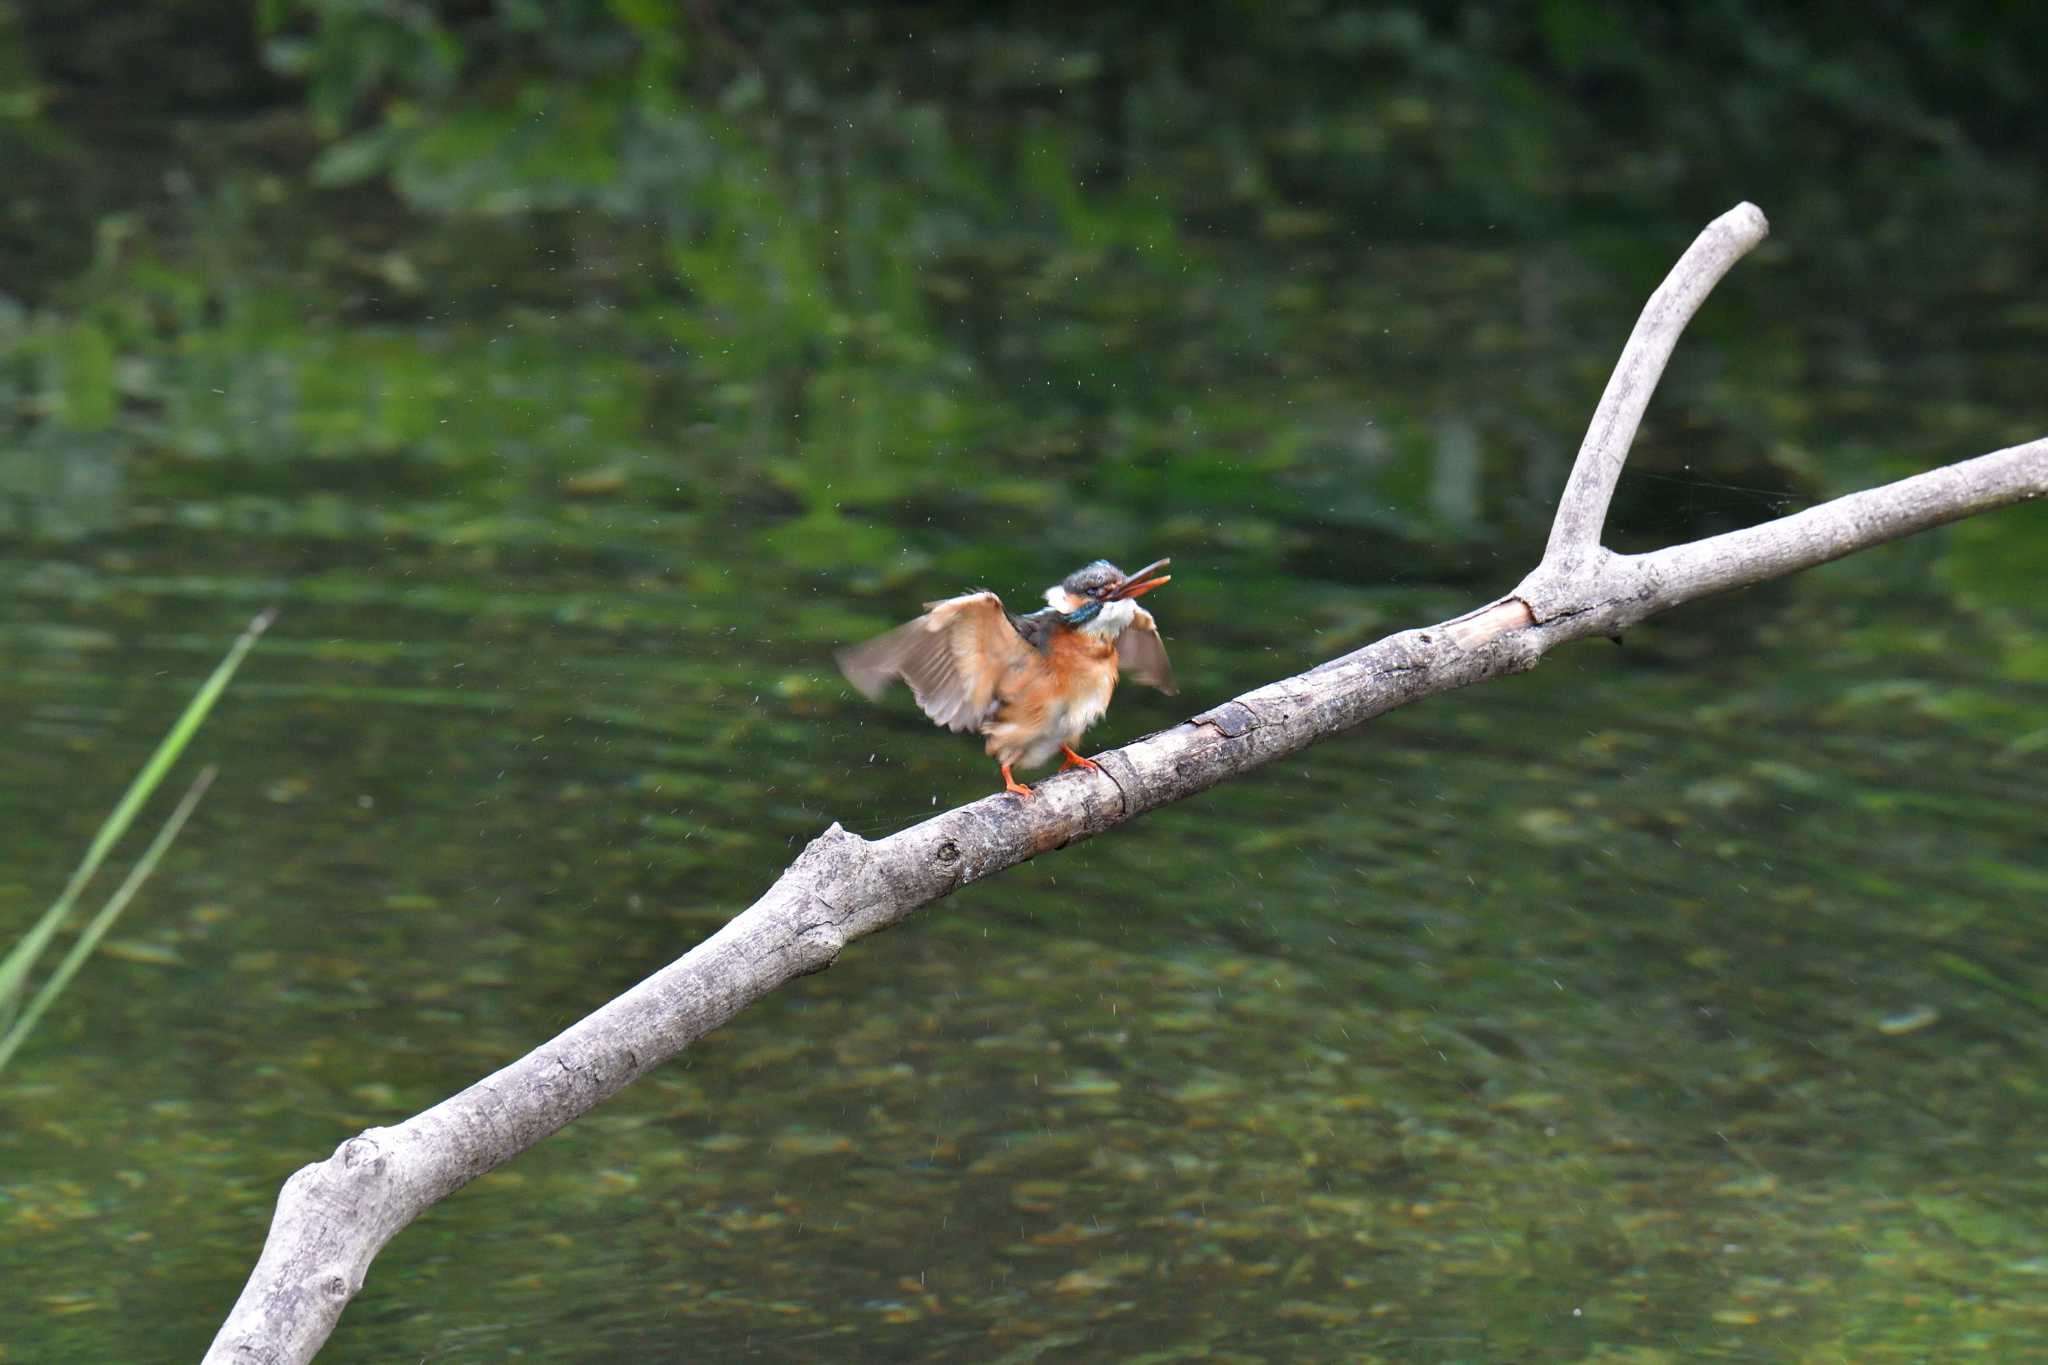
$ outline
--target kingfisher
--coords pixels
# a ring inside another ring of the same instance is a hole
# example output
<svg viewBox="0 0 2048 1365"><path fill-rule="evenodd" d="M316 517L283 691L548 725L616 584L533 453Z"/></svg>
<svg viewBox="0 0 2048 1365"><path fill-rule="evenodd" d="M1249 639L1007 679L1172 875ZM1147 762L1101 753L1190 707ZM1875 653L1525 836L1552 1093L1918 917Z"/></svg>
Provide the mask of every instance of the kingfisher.
<svg viewBox="0 0 2048 1365"><path fill-rule="evenodd" d="M999 762L1006 791L1028 800L1034 790L1014 777L1013 766L1041 766L1059 752L1062 768L1100 768L1072 746L1107 709L1119 672L1172 696L1178 691L1157 623L1134 599L1169 582L1169 559L1161 559L1130 575L1103 559L1088 564L1045 591L1046 608L1020 616L1008 612L995 592L983 590L924 604L925 614L866 643L840 651L835 657L844 675L866 696L877 699L894 678L908 684L920 709L936 724L961 732L977 731L986 737L985 752Z"/></svg>

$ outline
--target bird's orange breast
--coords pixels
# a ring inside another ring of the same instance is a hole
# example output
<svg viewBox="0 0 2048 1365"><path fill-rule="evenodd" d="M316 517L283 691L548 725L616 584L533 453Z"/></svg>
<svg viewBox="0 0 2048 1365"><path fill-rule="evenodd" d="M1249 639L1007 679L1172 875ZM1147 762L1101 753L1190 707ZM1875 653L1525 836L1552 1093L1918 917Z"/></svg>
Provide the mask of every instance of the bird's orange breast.
<svg viewBox="0 0 2048 1365"><path fill-rule="evenodd" d="M1054 634L1047 652L1045 672L1051 692L1058 698L1080 701L1100 694L1100 706L1106 707L1116 679L1117 665L1115 646L1110 640L1078 630L1064 630Z"/></svg>
<svg viewBox="0 0 2048 1365"><path fill-rule="evenodd" d="M1045 761L1063 743L1071 743L1106 710L1116 682L1117 662L1113 642L1078 631L1056 631L1043 654L1034 651L1025 664L1009 672L998 689L996 713L985 728L991 754L1020 756L1027 764Z"/></svg>

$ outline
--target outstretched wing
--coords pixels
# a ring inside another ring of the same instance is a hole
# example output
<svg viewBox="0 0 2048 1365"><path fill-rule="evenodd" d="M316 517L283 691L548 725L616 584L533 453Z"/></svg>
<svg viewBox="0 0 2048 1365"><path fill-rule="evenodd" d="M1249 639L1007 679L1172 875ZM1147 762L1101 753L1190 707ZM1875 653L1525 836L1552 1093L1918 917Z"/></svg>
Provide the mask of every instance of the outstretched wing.
<svg viewBox="0 0 2048 1365"><path fill-rule="evenodd" d="M1178 691L1170 662L1154 618L1147 610L1136 608L1130 625L1118 635L1116 644L1120 674L1136 681L1156 687L1167 695L1175 695Z"/></svg>
<svg viewBox="0 0 2048 1365"><path fill-rule="evenodd" d="M926 604L926 614L875 639L836 653L837 663L850 682L867 696L877 698L892 680L900 677L912 690L918 705L936 724L967 732L979 728L993 704L995 689L1003 674L1030 650L994 593L984 591Z"/></svg>

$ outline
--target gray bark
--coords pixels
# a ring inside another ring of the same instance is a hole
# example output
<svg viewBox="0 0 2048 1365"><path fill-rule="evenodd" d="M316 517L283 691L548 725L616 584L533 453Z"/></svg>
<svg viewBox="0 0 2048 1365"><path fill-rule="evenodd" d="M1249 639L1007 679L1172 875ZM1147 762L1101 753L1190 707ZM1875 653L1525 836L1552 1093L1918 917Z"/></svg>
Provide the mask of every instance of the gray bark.
<svg viewBox="0 0 2048 1365"><path fill-rule="evenodd" d="M1034 801L994 794L872 842L834 825L810 844L762 898L693 950L521 1059L400 1125L366 1130L286 1181L262 1255L206 1358L213 1362L307 1362L327 1339L381 1247L426 1208L564 1126L780 985L829 966L849 943L888 927L966 885L1257 768L1409 702L1533 667L1550 650L1575 639L1614 635L1649 616L1703 596L1770 579L1965 516L2048 495L2048 437L1854 494L1766 524L1644 555L1618 556L1597 543L1609 499L1640 417L1678 335L1716 281L1767 231L1762 213L1745 203L1716 221L1693 244L1645 309L1602 400L1562 499L1545 559L1512 594L1446 623L1407 631L1241 696L1099 758L1102 771L1065 773L1040 783Z"/></svg>
<svg viewBox="0 0 2048 1365"><path fill-rule="evenodd" d="M1745 202L1726 212L1705 228L1646 304L1599 401L1555 516L1543 561L1569 571L1581 555L1597 550L1609 502L1649 401L1682 332L1722 276L1768 234L1768 221L1755 205Z"/></svg>

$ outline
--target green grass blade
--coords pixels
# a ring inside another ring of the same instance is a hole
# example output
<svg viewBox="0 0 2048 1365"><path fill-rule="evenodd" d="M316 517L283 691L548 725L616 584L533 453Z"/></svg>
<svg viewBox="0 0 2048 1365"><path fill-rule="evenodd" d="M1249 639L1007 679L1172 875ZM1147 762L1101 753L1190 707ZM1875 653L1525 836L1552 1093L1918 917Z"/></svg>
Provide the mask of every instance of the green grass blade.
<svg viewBox="0 0 2048 1365"><path fill-rule="evenodd" d="M248 652L276 617L277 608L271 607L253 619L194 697L106 819L102 822L85 855L59 897L0 963L0 1013L23 996L31 969L69 914L85 887L196 732Z"/></svg>
<svg viewBox="0 0 2048 1365"><path fill-rule="evenodd" d="M211 765L200 773L137 863L99 912L90 920L72 947L24 1010L0 1038L0 1071L4 1071L9 1061L46 1010L55 1001L143 885L176 838L219 770Z"/></svg>

